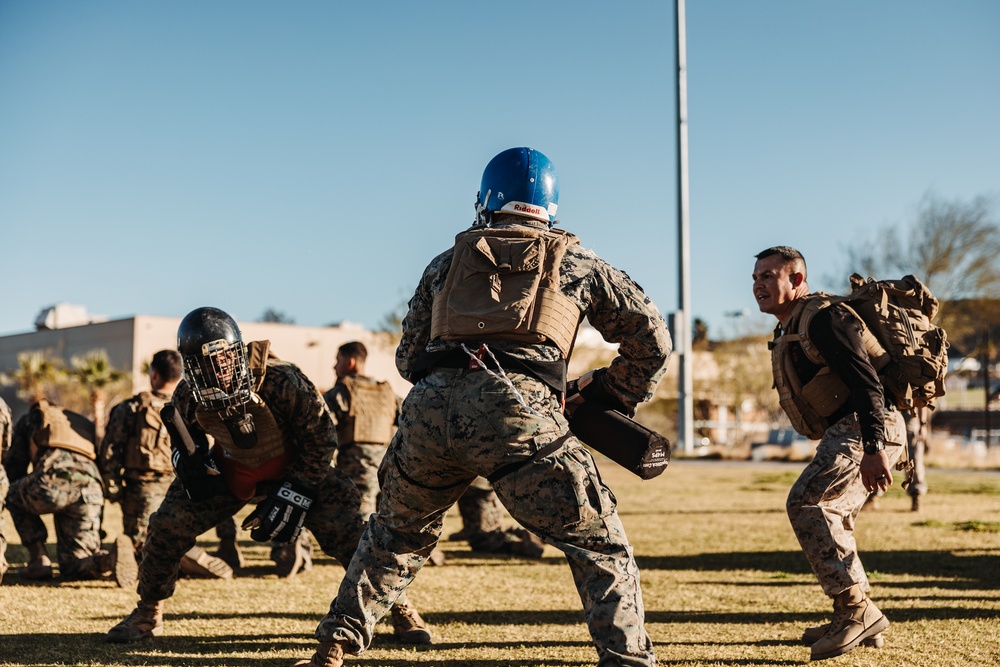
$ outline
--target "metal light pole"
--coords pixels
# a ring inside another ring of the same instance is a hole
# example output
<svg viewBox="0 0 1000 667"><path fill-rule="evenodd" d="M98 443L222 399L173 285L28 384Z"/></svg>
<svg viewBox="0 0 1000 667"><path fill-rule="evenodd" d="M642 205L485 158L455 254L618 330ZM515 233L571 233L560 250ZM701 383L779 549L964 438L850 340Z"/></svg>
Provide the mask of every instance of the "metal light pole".
<svg viewBox="0 0 1000 667"><path fill-rule="evenodd" d="M688 151L685 10L685 0L675 0L676 53L677 73L676 81L677 117L678 226L679 283L679 305L674 321L675 348L679 356L678 391L678 435L681 450L690 455L694 450L693 415L693 392L690 311L690 265Z"/></svg>

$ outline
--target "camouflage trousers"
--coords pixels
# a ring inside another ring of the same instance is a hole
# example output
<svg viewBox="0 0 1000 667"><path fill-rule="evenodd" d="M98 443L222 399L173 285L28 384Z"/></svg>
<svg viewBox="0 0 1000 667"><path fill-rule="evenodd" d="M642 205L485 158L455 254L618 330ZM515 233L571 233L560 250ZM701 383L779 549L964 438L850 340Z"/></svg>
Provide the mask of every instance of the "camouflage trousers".
<svg viewBox="0 0 1000 667"><path fill-rule="evenodd" d="M130 537L137 550L145 541L148 530L150 516L159 508L173 479L173 475L165 475L155 479L145 480L125 478L120 499L120 504L123 517L123 533Z"/></svg>
<svg viewBox="0 0 1000 667"><path fill-rule="evenodd" d="M870 585L859 556L854 535L855 522L868 495L860 476L860 465L864 453L857 416L852 414L829 427L818 444L815 456L792 486L786 502L786 508L793 530L812 569L825 593L831 598L858 583L868 593ZM905 428L901 414L894 410L888 413L885 422L886 452L891 467L901 457L905 443Z"/></svg>
<svg viewBox="0 0 1000 667"><path fill-rule="evenodd" d="M504 507L489 481L479 476L468 488L458 500L457 505L463 521L462 534L473 552L492 553L525 554L525 542L529 539L524 529L516 527L505 527L503 521L505 512Z"/></svg>
<svg viewBox="0 0 1000 667"><path fill-rule="evenodd" d="M600 665L655 665L653 646L645 630L638 567L616 511L616 499L601 478L591 455L570 433L556 396L546 385L524 375L508 374L529 408L523 407L512 390L483 371L438 369L417 383L404 400L399 427L380 468L381 496L378 513L372 516L331 608L316 630L317 639L343 641L354 654L370 646L375 625L417 574L441 535L444 515L478 476L493 477L496 493L511 515L527 528L565 553L582 602L586 621L598 653Z"/></svg>
<svg viewBox="0 0 1000 667"><path fill-rule="evenodd" d="M336 466L351 478L361 495L361 505L360 510L362 517L366 520L376 509L379 492L378 469L387 449L385 445L351 443L338 449Z"/></svg>
<svg viewBox="0 0 1000 667"><path fill-rule="evenodd" d="M100 527L104 504L103 488L96 468L92 462L65 450L52 449L45 454L31 473L13 482L7 495L7 507L23 544L44 543L48 540L48 530L39 515L52 514L57 543L57 561L60 567L60 575L69 579L101 579L101 570L95 557L105 554L101 549Z"/></svg>
<svg viewBox="0 0 1000 667"><path fill-rule="evenodd" d="M503 529L504 509L491 484L484 478L478 477L468 488L458 500L457 505L463 524L463 531L470 533L487 533Z"/></svg>
<svg viewBox="0 0 1000 667"><path fill-rule="evenodd" d="M906 490L911 497L925 495L928 489L925 466L926 442L920 433L920 420L915 416L906 420L907 440L907 454L913 465L911 473L911 482Z"/></svg>
<svg viewBox="0 0 1000 667"><path fill-rule="evenodd" d="M209 500L195 501L188 498L180 482L175 480L168 489L163 502L150 518L148 533L139 567L138 591L142 599L149 601L166 599L173 594L179 574L181 557L194 545L199 535L233 517L247 502L239 499L225 491ZM350 561L363 531L363 521L358 511L359 495L352 482L341 471L331 468L329 474L319 485L304 524L310 531L323 551L346 566ZM264 495L277 486L276 482L258 484L257 491Z"/></svg>
<svg viewBox="0 0 1000 667"><path fill-rule="evenodd" d="M0 463L0 571L5 561L6 546L7 544L4 536L3 527L4 521L3 521L6 498L10 485L5 469Z"/></svg>

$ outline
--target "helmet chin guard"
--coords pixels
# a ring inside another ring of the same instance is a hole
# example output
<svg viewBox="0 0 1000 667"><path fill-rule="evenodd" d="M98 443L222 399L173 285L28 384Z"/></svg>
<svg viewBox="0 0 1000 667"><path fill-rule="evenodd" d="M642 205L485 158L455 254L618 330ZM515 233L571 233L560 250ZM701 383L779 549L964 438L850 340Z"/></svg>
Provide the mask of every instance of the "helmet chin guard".
<svg viewBox="0 0 1000 667"><path fill-rule="evenodd" d="M191 312L182 321L178 330L178 351L182 354L185 378L191 386L195 400L203 407L231 414L238 412L252 399L252 374L249 367L246 349L236 322L225 312L216 308L204 307Z"/></svg>

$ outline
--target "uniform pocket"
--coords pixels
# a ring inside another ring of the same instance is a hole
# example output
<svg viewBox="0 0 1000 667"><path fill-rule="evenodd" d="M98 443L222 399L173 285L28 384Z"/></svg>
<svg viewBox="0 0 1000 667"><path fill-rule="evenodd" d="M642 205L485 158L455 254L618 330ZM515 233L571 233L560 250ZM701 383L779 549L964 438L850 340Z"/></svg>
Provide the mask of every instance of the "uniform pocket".
<svg viewBox="0 0 1000 667"><path fill-rule="evenodd" d="M564 530L580 527L589 523L601 521L616 510L616 500L610 489L603 483L590 452L578 444L574 443L549 455L529 463L496 483L497 492L512 499L512 515L526 525L546 529Z"/></svg>

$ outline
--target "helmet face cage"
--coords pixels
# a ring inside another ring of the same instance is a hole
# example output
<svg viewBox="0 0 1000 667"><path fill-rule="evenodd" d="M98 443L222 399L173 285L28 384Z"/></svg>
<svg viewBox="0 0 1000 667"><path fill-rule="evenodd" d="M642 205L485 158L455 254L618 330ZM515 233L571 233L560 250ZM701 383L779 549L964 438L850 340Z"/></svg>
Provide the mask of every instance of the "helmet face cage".
<svg viewBox="0 0 1000 667"><path fill-rule="evenodd" d="M252 388L252 376L249 366L245 347L238 338L233 344L223 338L201 344L201 354L187 354L183 356L185 376L192 388L195 400L202 406L212 409L232 412L243 406L251 400Z"/></svg>

